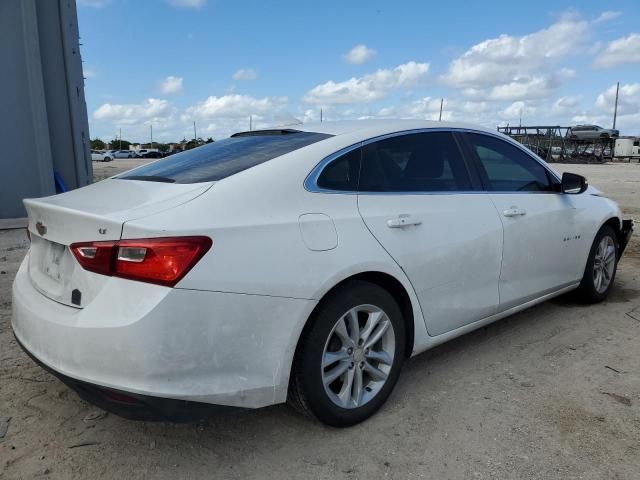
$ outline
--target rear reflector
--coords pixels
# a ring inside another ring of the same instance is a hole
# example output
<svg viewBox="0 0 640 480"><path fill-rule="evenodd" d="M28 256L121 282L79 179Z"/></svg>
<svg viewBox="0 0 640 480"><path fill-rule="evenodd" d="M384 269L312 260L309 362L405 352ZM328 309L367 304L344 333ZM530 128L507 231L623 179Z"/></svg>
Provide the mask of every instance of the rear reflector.
<svg viewBox="0 0 640 480"><path fill-rule="evenodd" d="M84 269L95 273L151 283L172 287L177 284L211 247L213 242L209 237L199 236L173 237L139 239L108 242L87 242L71 244L70 248L77 260Z"/></svg>

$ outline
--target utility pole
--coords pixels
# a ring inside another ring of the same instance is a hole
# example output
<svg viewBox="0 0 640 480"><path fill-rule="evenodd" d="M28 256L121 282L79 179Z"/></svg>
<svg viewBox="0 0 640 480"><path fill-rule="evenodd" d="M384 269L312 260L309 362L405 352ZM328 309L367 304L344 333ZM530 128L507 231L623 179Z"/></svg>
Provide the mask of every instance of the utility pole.
<svg viewBox="0 0 640 480"><path fill-rule="evenodd" d="M152 150L153 146L153 131L152 124L150 124L150 147Z"/></svg>
<svg viewBox="0 0 640 480"><path fill-rule="evenodd" d="M320 112L320 121L322 124L323 120L323 110L321 107Z"/></svg>
<svg viewBox="0 0 640 480"><path fill-rule="evenodd" d="M522 126L522 116L523 110L521 107L519 113L520 114L519 121L519 128L518 133L520 133L520 129Z"/></svg>
<svg viewBox="0 0 640 480"><path fill-rule="evenodd" d="M194 140L197 145L197 134L196 123L195 119L193 123L194 131Z"/></svg>
<svg viewBox="0 0 640 480"><path fill-rule="evenodd" d="M122 137L121 128L119 128L119 150L122 150Z"/></svg>
<svg viewBox="0 0 640 480"><path fill-rule="evenodd" d="M444 101L443 97L441 97L440 110L439 117L439 121L443 120L442 119L443 103L443 99Z"/></svg>
<svg viewBox="0 0 640 480"><path fill-rule="evenodd" d="M613 129L617 128L616 127L617 114L618 104L619 84L619 82L617 82L616 90L615 103L614 109L613 124Z"/></svg>

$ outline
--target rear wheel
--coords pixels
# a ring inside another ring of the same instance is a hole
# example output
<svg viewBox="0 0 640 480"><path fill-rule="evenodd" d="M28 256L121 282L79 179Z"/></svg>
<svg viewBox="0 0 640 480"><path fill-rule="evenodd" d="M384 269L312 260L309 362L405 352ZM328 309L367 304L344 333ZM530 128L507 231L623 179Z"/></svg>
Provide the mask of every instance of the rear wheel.
<svg viewBox="0 0 640 480"><path fill-rule="evenodd" d="M585 270L578 292L582 300L588 303L595 303L603 301L608 295L613 286L617 267L618 251L618 244L617 237L614 230L610 226L604 225L596 236L590 251Z"/></svg>
<svg viewBox="0 0 640 480"><path fill-rule="evenodd" d="M396 384L405 355L405 329L401 311L394 299L386 290L376 284L360 281L354 281L342 286L321 303L311 319L300 340L296 353L290 385L289 402L304 414L313 414L323 423L338 427L345 427L361 422L375 413L387 399Z"/></svg>

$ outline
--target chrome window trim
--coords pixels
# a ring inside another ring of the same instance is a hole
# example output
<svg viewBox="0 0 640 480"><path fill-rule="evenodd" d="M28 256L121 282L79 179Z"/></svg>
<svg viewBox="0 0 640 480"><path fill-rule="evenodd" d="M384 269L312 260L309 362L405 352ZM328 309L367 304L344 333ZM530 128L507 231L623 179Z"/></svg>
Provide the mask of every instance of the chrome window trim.
<svg viewBox="0 0 640 480"><path fill-rule="evenodd" d="M325 167L334 160L357 148L361 148L369 144L390 138L420 133L440 132L459 133L471 133L482 134L499 139L518 148L533 160L543 167L550 176L559 182L561 181L557 174L548 167L543 161L525 147L509 137L491 132L466 128L428 128L405 130L382 135L365 140L343 148L322 159L308 174L303 183L305 190L311 193L321 193L355 195L439 195L480 194L535 194L533 195L556 193L562 192L529 192L507 191L476 190L462 191L427 191L389 192L360 192L356 190L335 190L318 187L317 182Z"/></svg>

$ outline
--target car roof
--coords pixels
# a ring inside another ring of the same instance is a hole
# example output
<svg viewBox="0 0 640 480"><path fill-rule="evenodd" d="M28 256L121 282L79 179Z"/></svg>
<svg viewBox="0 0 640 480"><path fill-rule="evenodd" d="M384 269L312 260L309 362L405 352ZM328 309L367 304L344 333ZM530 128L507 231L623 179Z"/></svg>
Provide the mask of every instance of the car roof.
<svg viewBox="0 0 640 480"><path fill-rule="evenodd" d="M282 127L284 129L321 133L332 135L358 134L365 138L371 136L375 136L402 131L420 129L465 129L489 132L495 134L496 130L468 123L404 119L365 119L361 120L339 121L331 121L307 123ZM265 130L275 130L273 128Z"/></svg>

